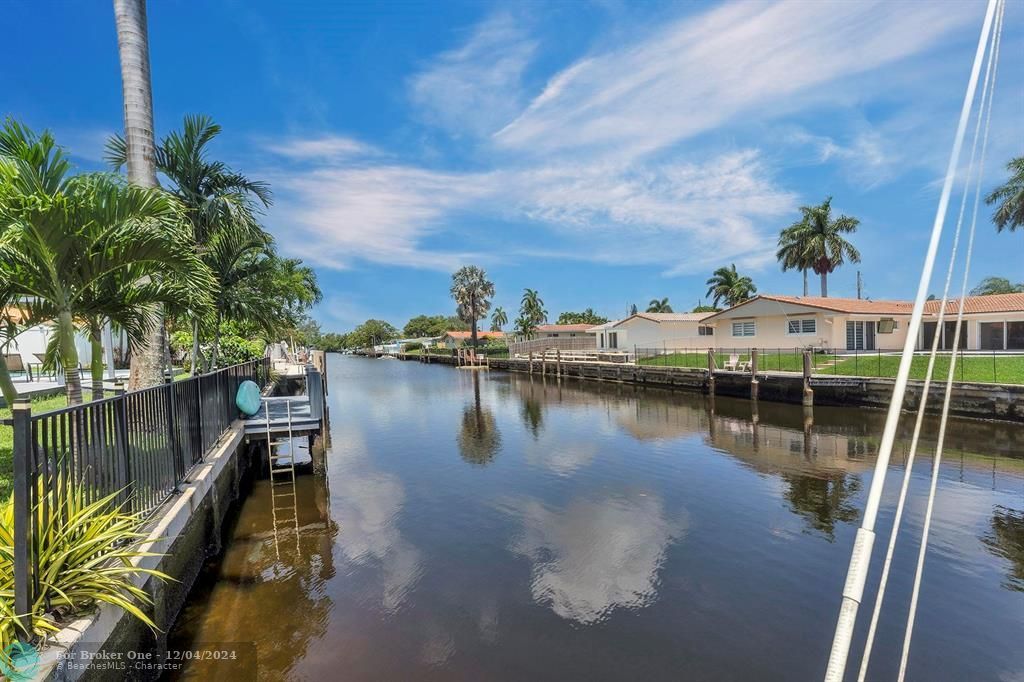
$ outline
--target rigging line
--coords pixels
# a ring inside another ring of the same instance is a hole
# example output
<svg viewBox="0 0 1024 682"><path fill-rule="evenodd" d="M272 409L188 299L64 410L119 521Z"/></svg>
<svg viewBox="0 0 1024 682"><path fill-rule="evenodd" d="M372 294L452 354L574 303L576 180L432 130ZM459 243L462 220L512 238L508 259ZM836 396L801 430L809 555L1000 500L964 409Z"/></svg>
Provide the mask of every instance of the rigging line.
<svg viewBox="0 0 1024 682"><path fill-rule="evenodd" d="M936 328L929 357L921 399L918 409L912 438L904 469L903 477L873 611L864 649L857 682L864 682L869 664L894 552L899 533L908 490L931 386L939 343L941 339L949 292L951 287L966 206L969 195L968 189L973 175L980 131L990 82L994 91L993 55L998 49L998 40L1002 24L1002 15L1005 5L1001 5L995 24L993 46L988 59L966 178L957 221L947 274L936 322ZM981 173L984 166L983 162L978 166L979 188ZM991 99L989 99L989 117L991 112ZM977 196L974 202L977 209Z"/></svg>
<svg viewBox="0 0 1024 682"><path fill-rule="evenodd" d="M998 0L989 0L960 116L926 255L890 404L888 411L863 518L854 543L833 643L825 676L826 682L840 682L844 674L858 609L863 593L874 537L873 531L905 393L928 288L935 262L963 140L973 102Z"/></svg>
<svg viewBox="0 0 1024 682"><path fill-rule="evenodd" d="M992 74L993 78L986 115L978 176L976 183L972 218L965 260L963 277L952 351L947 379L937 445L933 461L933 467L921 541L904 639L898 678L898 682L904 682L920 590L937 487L937 483L948 422L953 380L955 375L957 349L959 345L963 314L978 214L983 169L985 164L998 59L1005 0L1001 0L994 36L990 61L993 65ZM983 100L982 109L986 108Z"/></svg>

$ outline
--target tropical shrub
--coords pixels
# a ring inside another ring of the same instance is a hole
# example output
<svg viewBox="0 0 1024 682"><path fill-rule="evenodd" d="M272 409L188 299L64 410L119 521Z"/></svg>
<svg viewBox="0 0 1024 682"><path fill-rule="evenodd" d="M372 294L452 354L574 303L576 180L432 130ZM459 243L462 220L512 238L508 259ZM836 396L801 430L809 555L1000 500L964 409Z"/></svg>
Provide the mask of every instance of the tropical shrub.
<svg viewBox="0 0 1024 682"><path fill-rule="evenodd" d="M226 336L221 338L219 351L220 355L219 366L226 366L245 362L263 357L266 345L263 340L249 340L236 336Z"/></svg>
<svg viewBox="0 0 1024 682"><path fill-rule="evenodd" d="M34 512L38 532L34 549L39 577L40 591L32 605L28 635L35 639L59 631L62 620L102 603L118 606L153 629L157 627L142 609L151 605L151 600L145 591L134 584L133 577L149 575L162 580L171 579L161 572L132 565L132 559L160 554L138 551L137 544L146 535L141 531L145 519L115 502L118 492L89 503L84 486L58 480L49 504L37 506ZM0 505L0 657L18 635L14 619L14 500L10 498ZM44 494L40 483L40 498Z"/></svg>
<svg viewBox="0 0 1024 682"><path fill-rule="evenodd" d="M420 342L411 342L404 345L404 351L409 352L421 350L423 348L423 344Z"/></svg>

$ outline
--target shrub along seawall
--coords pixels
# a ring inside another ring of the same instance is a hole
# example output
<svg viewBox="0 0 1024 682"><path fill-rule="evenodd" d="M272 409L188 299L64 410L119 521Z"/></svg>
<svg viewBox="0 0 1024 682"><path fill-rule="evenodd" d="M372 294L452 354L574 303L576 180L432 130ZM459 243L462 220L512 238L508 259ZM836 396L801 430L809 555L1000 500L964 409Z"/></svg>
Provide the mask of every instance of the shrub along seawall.
<svg viewBox="0 0 1024 682"><path fill-rule="evenodd" d="M751 398L754 393L758 399L786 403L887 409L895 381L887 378L843 377L810 374L762 372L757 373L716 370L711 375L704 369L611 363L552 361L495 358L488 361L491 369L530 373L539 377L558 377L617 382L694 391L726 396ZM951 398L950 413L957 416L1024 423L1024 386L963 382L955 382ZM927 413L939 413L942 405L945 381L932 382L927 408ZM924 381L909 381L905 409L916 410L922 399ZM436 354L429 357L431 363L458 365L457 357ZM422 360L420 355L399 354L401 360Z"/></svg>

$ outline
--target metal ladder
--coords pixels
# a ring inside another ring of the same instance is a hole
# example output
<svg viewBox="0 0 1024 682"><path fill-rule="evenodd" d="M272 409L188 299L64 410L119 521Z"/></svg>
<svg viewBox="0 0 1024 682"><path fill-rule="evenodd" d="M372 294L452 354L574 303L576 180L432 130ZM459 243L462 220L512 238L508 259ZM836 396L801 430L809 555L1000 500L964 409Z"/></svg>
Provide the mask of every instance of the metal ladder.
<svg viewBox="0 0 1024 682"><path fill-rule="evenodd" d="M295 536L296 550L299 550L299 535L295 465L295 457L292 425L291 400L285 400L287 420L287 438L273 439L271 427L270 400L263 398L266 421L267 456L269 475L274 542L277 559L280 560L280 533L285 532L285 526L290 522ZM287 446L287 453L281 455L280 446ZM287 465L281 465L282 460L287 460Z"/></svg>

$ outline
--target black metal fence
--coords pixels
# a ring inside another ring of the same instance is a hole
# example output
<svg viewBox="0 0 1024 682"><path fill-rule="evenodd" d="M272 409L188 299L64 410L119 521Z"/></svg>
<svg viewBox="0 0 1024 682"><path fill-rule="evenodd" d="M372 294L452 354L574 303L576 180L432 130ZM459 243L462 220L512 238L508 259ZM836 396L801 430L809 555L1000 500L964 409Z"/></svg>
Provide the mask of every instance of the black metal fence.
<svg viewBox="0 0 1024 682"><path fill-rule="evenodd" d="M839 376L876 377L895 377L900 362L901 350L888 349L862 350L806 349L796 348L712 348L714 368L750 372L753 352L757 351L757 371L802 372L804 350L811 350L812 373ZM1024 384L1024 351L981 351L961 349L957 352L954 381L1012 384ZM708 369L708 348L642 348L636 347L633 351L637 364ZM937 354L932 381L942 381L946 379L952 357L951 351L941 351ZM911 379L923 379L927 373L928 353L921 351L916 354L911 365Z"/></svg>
<svg viewBox="0 0 1024 682"><path fill-rule="evenodd" d="M32 572L37 520L61 503L61 492L69 483L80 487L89 502L117 493L130 511L149 515L178 488L195 465L199 463L238 415L235 399L239 384L250 379L263 387L270 379L270 358L263 358L194 377L77 406L33 415L28 403L16 403L13 410L14 444L15 580L15 613L24 614L37 592L39 576Z"/></svg>

